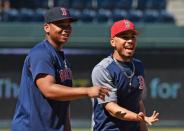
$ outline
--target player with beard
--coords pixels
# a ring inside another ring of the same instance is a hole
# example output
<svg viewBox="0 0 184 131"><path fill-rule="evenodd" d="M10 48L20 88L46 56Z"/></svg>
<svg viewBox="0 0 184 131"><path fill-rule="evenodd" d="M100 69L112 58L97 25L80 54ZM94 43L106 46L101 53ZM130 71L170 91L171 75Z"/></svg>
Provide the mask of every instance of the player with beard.
<svg viewBox="0 0 184 131"><path fill-rule="evenodd" d="M99 63L95 66L92 72L92 81L94 86L100 85L105 86L111 88L112 92L110 92L109 96L105 96L105 101L98 99L94 99L94 123L93 130L96 131L148 131L146 124L152 125L154 122L158 121L158 117L159 113L155 111L153 113L150 117L146 116L144 105L142 98L142 94L145 88L144 77L144 68L142 63L140 60L133 58L135 52L136 44L137 37L138 33L134 25L131 21L127 20L121 20L114 23L111 28L111 36L110 43L114 50L112 54L106 58L105 58Z"/></svg>

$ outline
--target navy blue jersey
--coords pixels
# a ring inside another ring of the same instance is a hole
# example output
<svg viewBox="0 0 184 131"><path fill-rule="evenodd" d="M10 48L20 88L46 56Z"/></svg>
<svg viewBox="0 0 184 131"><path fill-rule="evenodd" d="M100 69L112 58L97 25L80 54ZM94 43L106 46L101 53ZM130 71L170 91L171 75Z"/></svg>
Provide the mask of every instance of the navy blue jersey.
<svg viewBox="0 0 184 131"><path fill-rule="evenodd" d="M93 126L94 131L139 131L139 122L127 121L121 120L112 116L107 112L103 106L103 103L111 102L115 102L120 106L136 113L139 113L139 103L144 86L144 69L142 64L139 60L135 59L132 60L132 62L120 62L116 61L111 57L113 56L109 56L101 61L101 62L94 67L92 74L92 79L93 85L102 85L108 87L112 89L112 91L109 96L105 96L105 101L103 101L99 99L94 99L94 128ZM132 70L134 70L134 74L130 80L127 76L131 75Z"/></svg>
<svg viewBox="0 0 184 131"><path fill-rule="evenodd" d="M69 110L69 101L58 101L49 99L44 96L39 89L35 83L36 78L40 74L47 74L51 75L56 78L56 83L68 86L72 86L72 74L69 63L66 60L63 52L55 49L50 45L46 39L44 41L35 46L29 53L24 62L20 87L20 90L15 113L12 123L12 131L64 131L66 120L67 115Z"/></svg>

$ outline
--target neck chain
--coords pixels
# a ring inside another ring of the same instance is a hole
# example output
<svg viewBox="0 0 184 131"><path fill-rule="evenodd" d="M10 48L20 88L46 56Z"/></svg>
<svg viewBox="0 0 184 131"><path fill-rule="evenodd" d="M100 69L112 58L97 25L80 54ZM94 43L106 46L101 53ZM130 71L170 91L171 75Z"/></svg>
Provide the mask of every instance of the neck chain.
<svg viewBox="0 0 184 131"><path fill-rule="evenodd" d="M129 76L122 65L114 58L113 59L114 61L123 72L125 76L129 79L129 86L132 86L132 79L135 73L135 66L133 62L131 62L133 68L131 73Z"/></svg>

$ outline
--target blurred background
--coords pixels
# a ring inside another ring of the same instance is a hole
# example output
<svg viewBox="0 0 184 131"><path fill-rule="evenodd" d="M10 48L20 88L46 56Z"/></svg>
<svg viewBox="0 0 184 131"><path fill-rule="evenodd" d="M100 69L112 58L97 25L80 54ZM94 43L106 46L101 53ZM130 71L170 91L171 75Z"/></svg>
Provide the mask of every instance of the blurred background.
<svg viewBox="0 0 184 131"><path fill-rule="evenodd" d="M136 58L141 59L145 67L146 84L147 88L144 99L147 112L149 116L154 109L160 112L160 121L152 127L184 127L184 55L184 0L0 0L0 128L9 128L15 108L16 101L18 93L22 67L23 65L24 59L30 49L44 38L43 25L44 18L43 17L47 9L54 6L64 6L70 9L71 15L79 19L79 22L73 24L73 30L71 38L65 47L65 52L72 65L74 84L76 86L91 86L91 72L94 66L103 58L110 54L111 50L109 42L109 32L112 22L125 18L130 20L135 23L140 34L138 40L137 50L135 56ZM90 99L84 99L71 102L72 120L72 127L89 128L91 124L92 104Z"/></svg>

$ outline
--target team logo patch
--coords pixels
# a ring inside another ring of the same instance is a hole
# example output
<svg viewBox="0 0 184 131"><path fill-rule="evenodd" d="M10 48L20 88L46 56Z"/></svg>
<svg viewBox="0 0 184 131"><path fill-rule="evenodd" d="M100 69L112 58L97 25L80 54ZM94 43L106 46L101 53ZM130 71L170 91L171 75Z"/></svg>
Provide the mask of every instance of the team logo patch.
<svg viewBox="0 0 184 131"><path fill-rule="evenodd" d="M66 9L64 8L60 8L61 12L62 17L63 16L67 16L68 14Z"/></svg>

